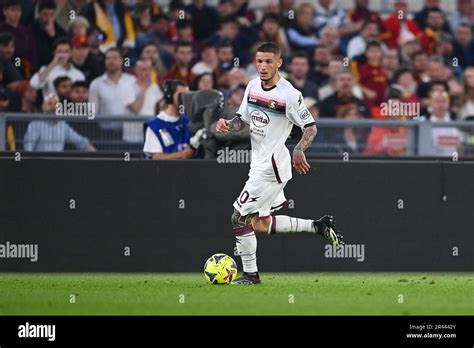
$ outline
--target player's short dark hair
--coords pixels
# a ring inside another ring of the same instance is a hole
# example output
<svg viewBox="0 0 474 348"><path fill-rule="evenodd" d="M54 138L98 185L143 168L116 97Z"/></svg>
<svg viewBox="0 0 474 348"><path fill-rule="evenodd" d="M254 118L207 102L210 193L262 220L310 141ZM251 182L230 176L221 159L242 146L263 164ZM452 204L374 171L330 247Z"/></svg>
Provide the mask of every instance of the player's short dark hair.
<svg viewBox="0 0 474 348"><path fill-rule="evenodd" d="M15 37L12 33L8 32L5 32L0 34L0 45L5 46L15 41Z"/></svg>
<svg viewBox="0 0 474 348"><path fill-rule="evenodd" d="M54 78L53 84L55 89L57 89L61 83L62 83L66 81L71 81L71 78L67 76L60 76L55 79Z"/></svg>
<svg viewBox="0 0 474 348"><path fill-rule="evenodd" d="M262 44L257 48L257 52L265 52L274 53L275 56L280 57L281 55L281 51L279 47L276 43L272 42L266 42Z"/></svg>
<svg viewBox="0 0 474 348"><path fill-rule="evenodd" d="M70 46L68 47L72 47L72 45L69 37L64 36L56 39L53 44L53 51L60 45L66 44Z"/></svg>
<svg viewBox="0 0 474 348"><path fill-rule="evenodd" d="M79 80L81 81L76 81L72 83L72 89L76 88L80 88L82 87L88 89L88 85L86 81Z"/></svg>
<svg viewBox="0 0 474 348"><path fill-rule="evenodd" d="M299 58L304 58L309 63L310 60L309 59L308 55L303 51L297 51L293 53L292 53L288 60L288 63L292 63L294 59Z"/></svg>
<svg viewBox="0 0 474 348"><path fill-rule="evenodd" d="M38 4L38 10L39 12L43 10L44 9L48 9L55 10L57 7L56 2L53 0L40 0Z"/></svg>
<svg viewBox="0 0 474 348"><path fill-rule="evenodd" d="M4 0L3 3L2 9L5 9L11 7L18 6L22 7L22 3L21 0Z"/></svg>

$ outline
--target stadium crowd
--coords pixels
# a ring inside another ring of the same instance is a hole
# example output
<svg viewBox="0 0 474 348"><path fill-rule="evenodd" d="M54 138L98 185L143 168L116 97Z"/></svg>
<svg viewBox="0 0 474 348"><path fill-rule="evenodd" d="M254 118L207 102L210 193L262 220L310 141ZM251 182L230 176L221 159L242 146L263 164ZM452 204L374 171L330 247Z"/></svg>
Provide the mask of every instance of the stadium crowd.
<svg viewBox="0 0 474 348"><path fill-rule="evenodd" d="M163 87L166 80L181 80L192 91L220 90L225 98L225 111L231 116L242 99L247 82L258 76L253 60L258 45L266 40L278 43L283 53L283 75L303 94L305 103L313 116L322 118L359 119L397 119L409 121L420 117L435 122L445 122L448 126L433 129L433 142L436 154L450 156L453 152L474 147L474 135L448 125L453 120L474 120L474 0L456 0L455 11L445 11L439 0L424 0L420 12L409 13L407 0L391 0L392 12L383 15L369 9L369 0L343 0L351 3L351 8L344 10L333 0L296 1L292 0L259 0L257 6L246 0L217 0L215 7L202 0L23 0L3 0L0 15L0 111L35 113L56 111L59 103L90 103L97 115L144 116L154 117L173 101L173 95L167 97ZM139 152L150 146L150 139L145 139L143 124L134 122L100 122L95 130L96 139L64 121L38 121L29 122L26 129L15 129L15 125L8 124L6 144L9 150L45 151L63 151L66 143L72 143L78 150L93 151L100 148L99 139L120 139ZM320 150L331 153L406 154L407 127L374 127L370 129L346 127L342 129L320 129L316 142L328 145ZM209 129L208 137L218 139L212 152L182 151L182 158L215 156L218 148L237 143L240 149L248 146L248 131L238 139L220 139ZM179 151L164 146L162 137L158 143L158 152ZM55 135L49 142L41 142L43 132ZM191 131L184 141L190 143ZM298 139L298 129L292 138Z"/></svg>

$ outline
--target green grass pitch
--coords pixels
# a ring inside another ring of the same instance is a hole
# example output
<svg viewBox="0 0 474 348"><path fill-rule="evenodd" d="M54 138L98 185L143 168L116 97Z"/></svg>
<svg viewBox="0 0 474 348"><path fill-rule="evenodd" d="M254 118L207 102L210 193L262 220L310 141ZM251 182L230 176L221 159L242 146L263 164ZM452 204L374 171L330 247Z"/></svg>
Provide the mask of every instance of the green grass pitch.
<svg viewBox="0 0 474 348"><path fill-rule="evenodd" d="M0 273L0 315L289 315L474 315L474 273L263 273L261 286L250 286L208 285L201 273L98 273L58 274L46 273L26 274Z"/></svg>

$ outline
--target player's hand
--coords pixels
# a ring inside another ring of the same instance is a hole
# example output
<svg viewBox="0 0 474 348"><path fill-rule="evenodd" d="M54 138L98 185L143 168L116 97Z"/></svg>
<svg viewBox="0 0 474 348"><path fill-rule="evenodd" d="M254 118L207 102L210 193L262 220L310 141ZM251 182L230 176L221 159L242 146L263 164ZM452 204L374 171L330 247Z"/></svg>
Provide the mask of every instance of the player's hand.
<svg viewBox="0 0 474 348"><path fill-rule="evenodd" d="M182 155L184 159L188 159L192 157L194 153L194 150L189 146L187 147L186 148L182 150Z"/></svg>
<svg viewBox="0 0 474 348"><path fill-rule="evenodd" d="M222 118L218 120L216 124L216 131L219 133L225 133L230 131L229 126L230 128L230 120L222 119Z"/></svg>
<svg viewBox="0 0 474 348"><path fill-rule="evenodd" d="M299 174L305 174L309 171L310 167L310 166L306 159L304 152L299 150L295 150L294 152L293 150L293 156L292 163L293 161L293 166Z"/></svg>

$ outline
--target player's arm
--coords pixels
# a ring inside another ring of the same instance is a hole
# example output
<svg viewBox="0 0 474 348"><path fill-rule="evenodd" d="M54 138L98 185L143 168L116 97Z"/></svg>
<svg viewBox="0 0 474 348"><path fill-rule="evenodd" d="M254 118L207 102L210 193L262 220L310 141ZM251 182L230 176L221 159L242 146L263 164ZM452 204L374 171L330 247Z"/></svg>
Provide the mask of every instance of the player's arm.
<svg viewBox="0 0 474 348"><path fill-rule="evenodd" d="M216 131L220 133L233 132L237 132L241 130L243 126L243 122L238 114L231 119L232 120L223 119L219 119L216 124Z"/></svg>
<svg viewBox="0 0 474 348"><path fill-rule="evenodd" d="M303 134L299 142L294 149L292 161L294 167L299 174L305 174L310 170L310 166L306 159L304 152L312 143L317 133L316 123L312 115L306 107L304 103L302 94L299 91L297 94L290 96L288 103L287 116L292 123L299 126L303 130Z"/></svg>
<svg viewBox="0 0 474 348"><path fill-rule="evenodd" d="M293 151L293 165L299 174L305 174L310 170L310 166L306 159L304 152L312 143L317 133L317 128L315 124L305 126L303 133L302 138L295 147Z"/></svg>

